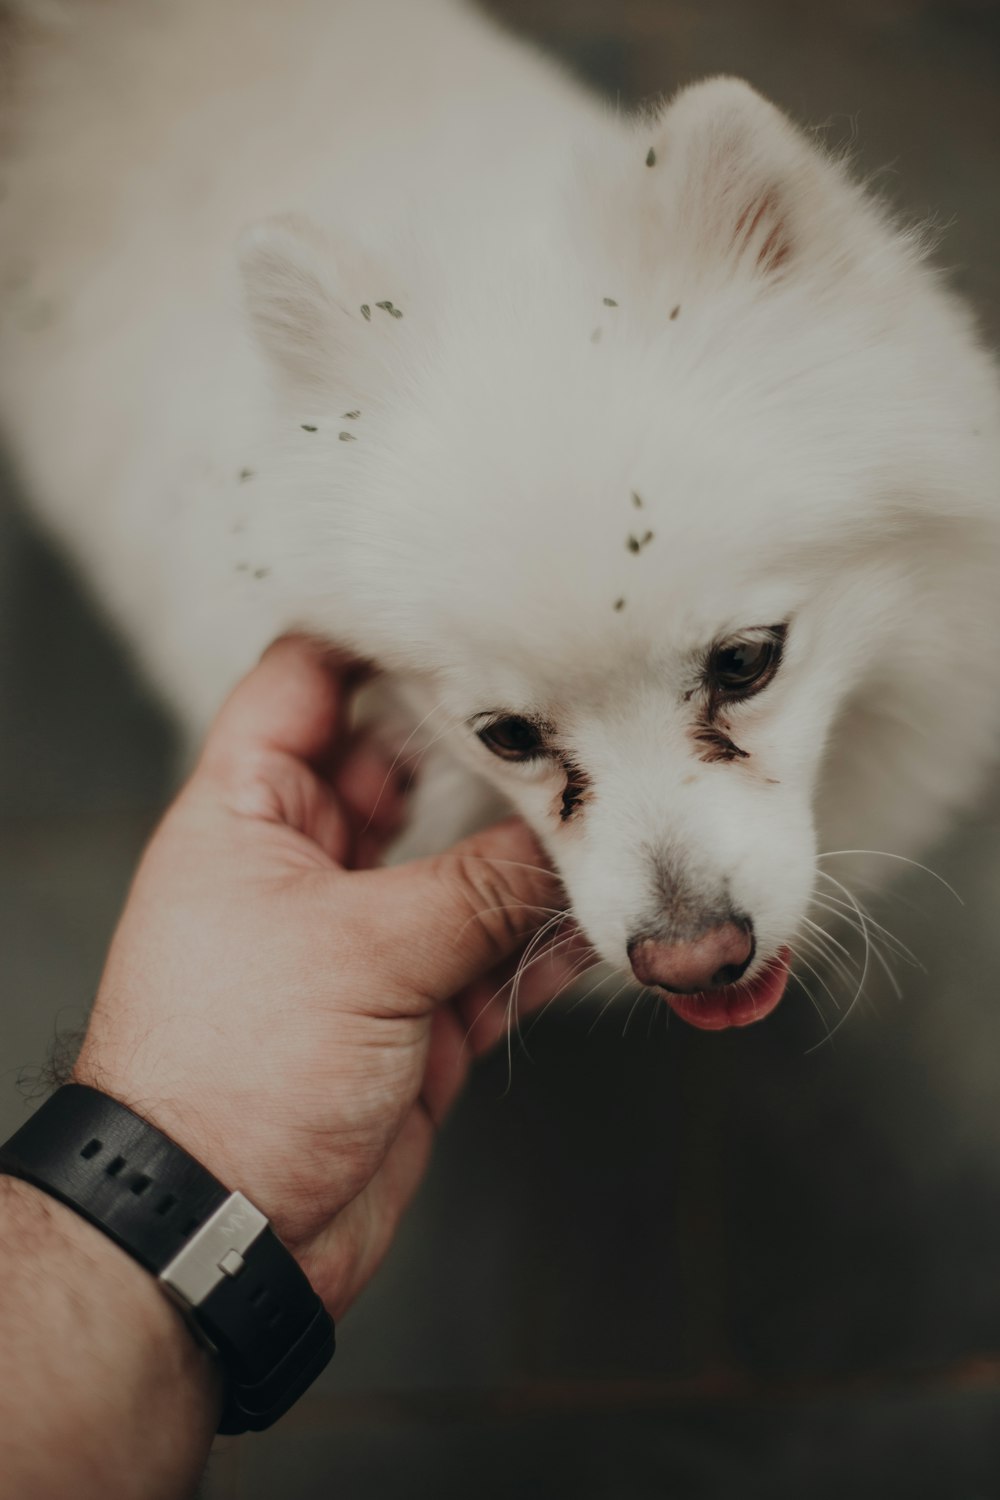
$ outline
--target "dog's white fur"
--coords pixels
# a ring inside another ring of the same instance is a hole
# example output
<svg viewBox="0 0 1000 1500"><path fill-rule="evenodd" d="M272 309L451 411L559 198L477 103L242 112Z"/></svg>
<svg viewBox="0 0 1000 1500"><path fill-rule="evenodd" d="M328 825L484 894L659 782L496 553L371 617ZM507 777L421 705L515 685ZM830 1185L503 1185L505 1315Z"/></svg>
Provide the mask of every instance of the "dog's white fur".
<svg viewBox="0 0 1000 1500"><path fill-rule="evenodd" d="M606 959L624 969L629 936L726 902L753 916L760 963L796 935L812 895L816 849L875 848L913 856L975 791L995 746L1000 702L997 379L964 310L875 204L775 109L742 83L722 78L687 89L657 116L628 121L597 104L552 67L449 0L74 0L63 21L15 48L0 238L5 293L0 418L41 519L77 559L167 701L196 729L270 636L295 624L353 646L391 671L434 750L434 836L443 841L476 816L484 783L516 803L552 851L583 925ZM786 659L772 684L730 715L731 734L750 758L706 764L691 734L705 649L734 632L788 620ZM468 721L492 709L542 714L591 785L585 805L564 823L559 764L508 765L490 756ZM626 537L654 534L636 553Z"/></svg>

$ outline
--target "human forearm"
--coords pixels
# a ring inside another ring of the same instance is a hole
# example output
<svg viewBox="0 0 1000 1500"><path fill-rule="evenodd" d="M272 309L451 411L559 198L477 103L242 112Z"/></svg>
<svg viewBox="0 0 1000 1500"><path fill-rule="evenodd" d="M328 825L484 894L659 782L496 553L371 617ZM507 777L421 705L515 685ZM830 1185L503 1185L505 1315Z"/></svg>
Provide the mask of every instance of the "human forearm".
<svg viewBox="0 0 1000 1500"><path fill-rule="evenodd" d="M538 925L562 897L528 830L512 822L487 831L442 856L392 868L373 867L405 811L393 770L368 737L351 732L349 708L358 672L314 643L287 639L272 648L223 709L192 778L162 822L139 868L110 953L74 1078L122 1101L138 1101L145 1119L263 1213L333 1315L340 1316L372 1276L422 1175L436 1130L477 1055L506 1033L509 1018L546 1005L581 962L562 936L546 962L536 953ZM24 1184L0 1181L0 1490L23 1500L178 1500L194 1488L218 1422L222 1398L214 1369L148 1273L82 1217ZM246 1332L267 1320L269 1361L299 1315L272 1283L273 1262L263 1284L248 1275ZM309 1344L296 1365L277 1359L274 1397L319 1369L317 1348ZM234 1393L245 1370L228 1348Z"/></svg>
<svg viewBox="0 0 1000 1500"><path fill-rule="evenodd" d="M20 1500L52 1500L64 1494L78 1500L176 1500L191 1493L202 1471L217 1422L220 1398L217 1372L150 1275L78 1215L28 1185L0 1175L0 1474Z"/></svg>

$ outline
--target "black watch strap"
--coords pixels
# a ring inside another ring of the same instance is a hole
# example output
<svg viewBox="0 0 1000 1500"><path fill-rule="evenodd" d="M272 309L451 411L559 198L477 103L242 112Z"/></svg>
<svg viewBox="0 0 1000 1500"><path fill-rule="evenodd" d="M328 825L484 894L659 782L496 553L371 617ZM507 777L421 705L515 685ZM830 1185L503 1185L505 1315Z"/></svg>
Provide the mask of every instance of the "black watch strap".
<svg viewBox="0 0 1000 1500"><path fill-rule="evenodd" d="M0 1171L23 1179L64 1202L101 1229L156 1277L220 1360L226 1376L226 1399L218 1432L230 1434L269 1427L297 1400L331 1359L335 1346L334 1325L298 1263L270 1228L267 1219L240 1193L230 1191L172 1140L115 1099L85 1085L65 1084L0 1149Z"/></svg>

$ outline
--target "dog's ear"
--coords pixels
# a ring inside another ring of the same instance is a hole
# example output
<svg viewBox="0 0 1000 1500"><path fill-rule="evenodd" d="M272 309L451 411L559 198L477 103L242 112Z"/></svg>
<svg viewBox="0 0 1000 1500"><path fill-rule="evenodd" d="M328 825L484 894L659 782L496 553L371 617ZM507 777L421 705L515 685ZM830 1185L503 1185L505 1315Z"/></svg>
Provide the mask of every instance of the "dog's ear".
<svg viewBox="0 0 1000 1500"><path fill-rule="evenodd" d="M777 109L741 80L720 76L682 90L643 139L651 142L646 159L649 177L660 177L663 189L656 195L667 215L667 229L673 246L689 268L707 276L747 273L764 282L844 256L857 229L863 198L842 172Z"/></svg>
<svg viewBox="0 0 1000 1500"><path fill-rule="evenodd" d="M320 394L333 386L342 367L351 329L351 314L338 295L338 272L333 252L316 226L304 220L288 217L266 220L245 233L239 247L247 310L258 342L270 362L286 394L294 399Z"/></svg>

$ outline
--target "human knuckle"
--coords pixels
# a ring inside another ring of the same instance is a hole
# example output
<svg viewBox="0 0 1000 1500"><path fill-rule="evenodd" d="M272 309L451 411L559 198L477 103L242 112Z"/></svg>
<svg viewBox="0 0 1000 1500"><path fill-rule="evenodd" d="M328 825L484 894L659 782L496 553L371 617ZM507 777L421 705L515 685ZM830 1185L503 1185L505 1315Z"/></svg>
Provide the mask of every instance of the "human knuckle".
<svg viewBox="0 0 1000 1500"><path fill-rule="evenodd" d="M461 855L457 873L470 921L475 922L486 940L498 957L508 953L523 937L528 926L531 909L512 887L505 873L485 859L473 854Z"/></svg>

